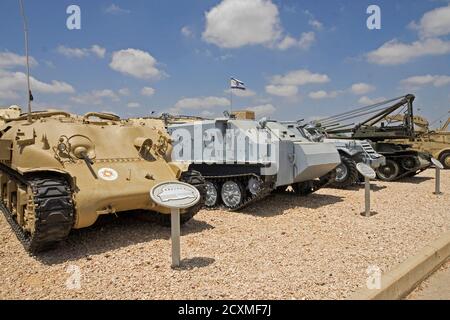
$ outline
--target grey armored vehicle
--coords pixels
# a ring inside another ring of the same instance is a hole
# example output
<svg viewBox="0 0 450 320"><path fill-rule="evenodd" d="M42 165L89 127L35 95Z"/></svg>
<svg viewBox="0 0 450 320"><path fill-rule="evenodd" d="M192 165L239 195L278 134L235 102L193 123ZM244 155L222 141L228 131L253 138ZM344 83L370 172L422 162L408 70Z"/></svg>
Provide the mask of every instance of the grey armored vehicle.
<svg viewBox="0 0 450 320"><path fill-rule="evenodd" d="M189 163L189 169L199 171L206 180L206 193L205 206L214 207L221 205L231 210L236 210L264 197L276 190L284 191L289 190L302 195L310 193L334 181L335 169L340 163L339 153L333 144L312 142L277 122L262 120L258 122L254 120L254 113L245 112L226 117L212 120L192 121L168 124L168 130L172 137L174 147L172 155L174 161Z"/></svg>
<svg viewBox="0 0 450 320"><path fill-rule="evenodd" d="M327 138L326 133L322 130L318 124L304 124L300 121L295 123L289 122L283 122L289 129L299 131L303 136L311 141L320 142L333 143L339 152L341 159L341 163L336 169L336 175L335 182L332 183L332 186L338 188L346 188L356 183L361 179L356 167L357 163L361 162L367 164L375 170L384 165L385 165L386 161L385 157L375 151L369 141L365 140L335 139Z"/></svg>

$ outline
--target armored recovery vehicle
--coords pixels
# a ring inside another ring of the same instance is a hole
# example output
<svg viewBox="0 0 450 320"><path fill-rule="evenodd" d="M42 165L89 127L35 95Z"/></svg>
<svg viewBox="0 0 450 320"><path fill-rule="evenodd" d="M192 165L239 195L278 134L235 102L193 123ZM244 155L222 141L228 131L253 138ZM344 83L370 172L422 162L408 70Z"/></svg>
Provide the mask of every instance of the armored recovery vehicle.
<svg viewBox="0 0 450 320"><path fill-rule="evenodd" d="M316 121L322 127L330 138L346 139L369 140L376 152L386 157L386 163L378 168L376 171L378 178L385 181L392 181L407 177L414 176L425 170L431 166L431 155L425 152L421 152L412 148L411 141L415 138L413 101L415 100L415 95L409 94L404 96L392 99ZM404 115L404 120L401 124L397 124L387 119L386 117L395 113ZM397 143L392 141L392 139L407 139L410 143ZM362 118L362 122L355 122Z"/></svg>
<svg viewBox="0 0 450 320"><path fill-rule="evenodd" d="M99 216L134 210L144 210L154 215L156 219L166 224L170 221L170 211L152 202L148 191L159 182L180 180L195 185L204 196L204 180L198 172L188 171L181 165L172 162L170 158L171 148L170 138L159 121L155 121L154 126L147 122L145 125L121 119L113 114L90 112L81 117L62 111L41 111L20 115L14 118L3 119L4 123L0 127L0 190L2 210L17 235L27 250L34 253L47 249L67 237L71 229L85 228L94 224ZM181 222L186 222L198 211L202 203L192 208L182 211Z"/></svg>
<svg viewBox="0 0 450 320"><path fill-rule="evenodd" d="M310 141L332 143L335 145L340 155L341 162L336 169L336 176L335 180L331 185L332 187L344 189L351 186L359 181L363 180L357 170L357 163L363 162L375 170L386 163L385 157L374 150L369 141L365 140L337 139L331 139L326 137L326 133L318 126L314 124L299 122L284 122L282 123L292 130L296 130Z"/></svg>
<svg viewBox="0 0 450 320"><path fill-rule="evenodd" d="M222 205L229 210L237 210L266 196L275 190L285 191L289 188L290 192L303 195L313 192L326 185L334 180L334 170L340 162L339 155L334 145L326 143L317 143L309 141L297 133L273 121L262 120L257 123L253 112L235 112L229 117L220 118L211 120L191 121L184 123L169 123L168 128L174 142L173 160L188 163L191 170L199 171L204 177L206 181L206 194L205 205L210 208Z"/></svg>
<svg viewBox="0 0 450 320"><path fill-rule="evenodd" d="M450 169L450 132L448 128L450 124L450 116L442 127L435 130L431 129L428 121L424 118L420 116L414 116L414 124L417 129L415 132L415 138L410 141L408 140L393 140L394 143L410 143L413 149L432 154L434 158L438 159L443 165L445 169ZM404 117L400 115L399 116L389 117L389 120L400 122L404 122Z"/></svg>

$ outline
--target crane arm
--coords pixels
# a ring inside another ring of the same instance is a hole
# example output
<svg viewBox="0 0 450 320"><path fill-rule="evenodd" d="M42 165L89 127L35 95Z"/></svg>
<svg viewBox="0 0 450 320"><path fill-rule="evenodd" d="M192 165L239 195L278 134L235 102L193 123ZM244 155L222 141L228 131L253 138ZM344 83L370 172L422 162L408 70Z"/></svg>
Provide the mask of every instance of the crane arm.
<svg viewBox="0 0 450 320"><path fill-rule="evenodd" d="M442 127L440 130L441 131L448 131L448 129L450 125L450 117L449 117L446 122Z"/></svg>

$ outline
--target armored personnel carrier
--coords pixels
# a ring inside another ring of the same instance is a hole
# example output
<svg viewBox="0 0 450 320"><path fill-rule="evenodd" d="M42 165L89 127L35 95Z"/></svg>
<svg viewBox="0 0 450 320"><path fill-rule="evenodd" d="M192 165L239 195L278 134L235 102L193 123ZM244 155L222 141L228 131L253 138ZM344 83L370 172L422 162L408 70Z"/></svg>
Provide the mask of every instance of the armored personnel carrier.
<svg viewBox="0 0 450 320"><path fill-rule="evenodd" d="M170 139L160 122L141 124L137 122L122 120L114 114L92 112L79 116L62 111L39 111L8 118L2 117L3 123L0 127L0 190L2 211L26 249L33 253L44 250L65 239L71 230L89 227L95 223L99 216L134 210L146 210L164 223L170 222L170 211L152 202L148 191L159 182L181 180L196 186L204 195L204 180L198 172L188 171L182 166L171 161L170 156L172 148ZM182 223L187 221L202 207L201 203L192 208L182 211Z"/></svg>
<svg viewBox="0 0 450 320"><path fill-rule="evenodd" d="M341 162L336 169L336 176L335 180L331 185L332 187L344 189L362 180L357 169L357 163L364 163L376 170L381 166L385 165L386 161L385 157L374 150L369 141L365 140L337 139L331 139L326 137L326 133L322 129L319 124L312 124L314 123L305 124L301 121L297 122L282 122L290 129L299 131L303 136L311 141L320 142L333 143L339 152L341 158Z"/></svg>
<svg viewBox="0 0 450 320"><path fill-rule="evenodd" d="M237 210L266 196L276 189L284 191L288 189L298 194L308 194L326 185L334 180L334 170L340 162L339 155L333 144L310 142L299 134L273 121L262 120L257 123L252 112L237 112L228 117L220 118L212 120L190 121L183 123L169 123L168 128L174 142L173 159L188 164L191 170L199 171L204 177L206 181L206 194L205 205L210 208L222 205L229 210Z"/></svg>

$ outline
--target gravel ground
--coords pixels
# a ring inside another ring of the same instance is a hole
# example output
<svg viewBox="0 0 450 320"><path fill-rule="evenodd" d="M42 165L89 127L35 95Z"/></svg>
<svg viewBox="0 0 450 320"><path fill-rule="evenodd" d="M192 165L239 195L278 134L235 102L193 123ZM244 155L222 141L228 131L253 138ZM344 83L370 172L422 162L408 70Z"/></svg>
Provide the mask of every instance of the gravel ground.
<svg viewBox="0 0 450 320"><path fill-rule="evenodd" d="M84 230L74 231L67 240L56 249L37 258L26 254L2 215L0 219L0 266L1 272L0 299L234 299L343 299L366 285L367 267L378 266L383 271L387 271L417 252L427 243L437 238L450 227L450 171L443 172L442 180L444 195L437 197L431 193L434 189L433 170L429 170L416 177L393 183L374 182L373 203L378 214L368 219L359 215L363 210L363 188L348 190L323 189L305 198L286 195L274 195L240 213L231 213L223 211L202 211L182 230L182 268L176 270L170 269L170 230L142 221L131 215L108 219L101 224ZM79 272L81 280L79 284L73 281Z"/></svg>

